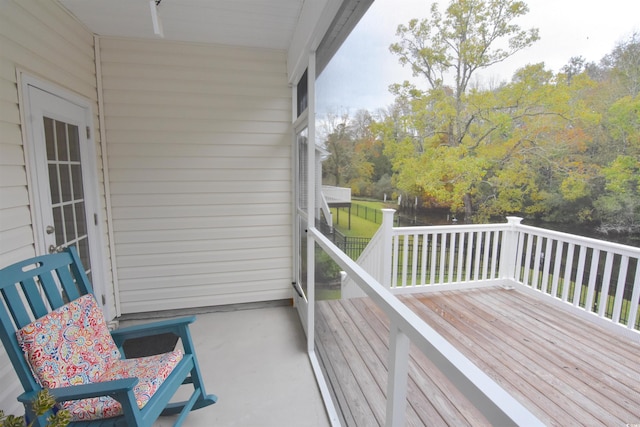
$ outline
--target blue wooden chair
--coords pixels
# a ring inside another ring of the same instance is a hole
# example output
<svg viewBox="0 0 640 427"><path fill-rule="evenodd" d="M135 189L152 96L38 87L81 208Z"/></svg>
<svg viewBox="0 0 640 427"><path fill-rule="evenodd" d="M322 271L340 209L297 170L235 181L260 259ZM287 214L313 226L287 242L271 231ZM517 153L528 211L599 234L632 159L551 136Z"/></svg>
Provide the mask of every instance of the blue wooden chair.
<svg viewBox="0 0 640 427"><path fill-rule="evenodd" d="M70 247L62 253L41 256L20 262L0 270L0 338L24 389L18 400L24 404L27 417L35 422L35 426L44 426L50 413L36 418L29 404L43 386L50 389L60 407L70 410L74 418L70 426L151 426L160 415L179 415L174 425L180 426L190 411L216 403L217 397L206 393L188 326L196 320L194 316L156 322L152 324L128 327L109 332L101 310L93 297L93 291L75 248ZM173 333L181 339L182 348L160 355L126 360L123 347L126 340L158 335ZM189 399L183 402L169 403L176 391L184 384L194 389Z"/></svg>

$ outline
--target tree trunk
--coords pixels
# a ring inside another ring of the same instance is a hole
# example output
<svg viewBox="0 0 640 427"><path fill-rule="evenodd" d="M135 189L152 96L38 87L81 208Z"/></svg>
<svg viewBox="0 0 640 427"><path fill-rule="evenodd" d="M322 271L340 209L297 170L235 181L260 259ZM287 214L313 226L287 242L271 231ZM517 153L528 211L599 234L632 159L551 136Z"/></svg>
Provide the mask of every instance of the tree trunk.
<svg viewBox="0 0 640 427"><path fill-rule="evenodd" d="M471 195L468 193L466 193L463 198L464 204L465 219L464 223L472 223L473 209Z"/></svg>

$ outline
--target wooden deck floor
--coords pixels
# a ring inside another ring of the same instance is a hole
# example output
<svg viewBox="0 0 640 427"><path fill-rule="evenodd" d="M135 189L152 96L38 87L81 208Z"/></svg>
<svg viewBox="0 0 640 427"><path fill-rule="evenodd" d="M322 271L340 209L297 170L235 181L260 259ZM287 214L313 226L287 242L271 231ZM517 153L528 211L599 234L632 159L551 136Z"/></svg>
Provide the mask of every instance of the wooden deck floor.
<svg viewBox="0 0 640 427"><path fill-rule="evenodd" d="M399 298L467 357L547 425L554 426L622 426L640 423L640 343L614 335L594 325L515 290L485 288L472 290L406 295ZM317 340L322 343L317 351L331 383L337 404L347 426L371 426L384 425L388 342L388 319L367 297L342 301L324 301L317 304ZM488 424L481 414L461 395L421 352L412 348L408 392L407 425L417 426L462 425L480 426Z"/></svg>

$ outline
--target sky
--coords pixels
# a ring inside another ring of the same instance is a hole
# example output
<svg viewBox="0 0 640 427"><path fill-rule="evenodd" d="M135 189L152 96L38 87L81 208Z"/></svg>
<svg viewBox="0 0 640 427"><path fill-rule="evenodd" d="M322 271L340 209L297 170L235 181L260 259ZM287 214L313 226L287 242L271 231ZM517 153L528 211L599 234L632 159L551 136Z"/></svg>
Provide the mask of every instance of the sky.
<svg viewBox="0 0 640 427"><path fill-rule="evenodd" d="M365 109L374 112L393 103L393 97L388 90L389 85L409 80L425 90L426 84L413 77L409 69L400 65L397 57L389 52L389 45L397 41L396 31L398 24L407 24L411 18L428 18L431 4L437 2L442 13L449 1L417 0L374 0L373 4L317 80L317 115L323 118L327 113L340 114ZM534 27L539 29L540 40L530 47L517 53L507 60L477 73L480 84L491 80L508 81L516 70L527 64L544 62L547 68L557 73L573 56L583 56L589 62L597 62L620 42L629 38L634 31L640 31L640 0L526 0L529 7L529 13L516 21L524 30Z"/></svg>

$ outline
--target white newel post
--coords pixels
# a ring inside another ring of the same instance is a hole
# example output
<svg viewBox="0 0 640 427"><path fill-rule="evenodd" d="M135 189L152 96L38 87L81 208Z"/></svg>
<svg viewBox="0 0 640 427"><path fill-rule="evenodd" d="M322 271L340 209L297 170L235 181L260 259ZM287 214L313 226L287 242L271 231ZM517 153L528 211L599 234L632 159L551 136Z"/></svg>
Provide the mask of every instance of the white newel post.
<svg viewBox="0 0 640 427"><path fill-rule="evenodd" d="M518 242L518 234L517 227L524 218L512 216L505 217L506 218L510 226L508 230L503 233L500 264L500 277L504 282L503 286L510 287L509 281L515 281L515 267L517 258Z"/></svg>
<svg viewBox="0 0 640 427"><path fill-rule="evenodd" d="M392 281L391 279L392 269L392 254L393 224L395 209L382 209L383 217L381 226L383 230L383 247L381 263L382 267L382 279L381 284L390 289Z"/></svg>

